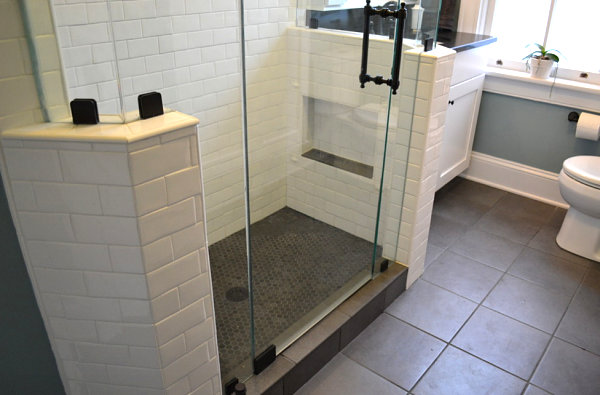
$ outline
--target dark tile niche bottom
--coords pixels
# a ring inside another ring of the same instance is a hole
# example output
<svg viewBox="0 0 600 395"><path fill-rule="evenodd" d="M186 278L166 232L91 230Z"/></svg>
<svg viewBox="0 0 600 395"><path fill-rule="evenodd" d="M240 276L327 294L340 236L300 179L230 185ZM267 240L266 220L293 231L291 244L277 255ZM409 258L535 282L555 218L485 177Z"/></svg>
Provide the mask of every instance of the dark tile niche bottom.
<svg viewBox="0 0 600 395"><path fill-rule="evenodd" d="M406 289L406 283L408 268L399 264L390 264L388 270L366 284L278 356L275 361L260 374L252 377L246 382L247 394L285 395L294 393L303 385L382 313L388 305Z"/></svg>

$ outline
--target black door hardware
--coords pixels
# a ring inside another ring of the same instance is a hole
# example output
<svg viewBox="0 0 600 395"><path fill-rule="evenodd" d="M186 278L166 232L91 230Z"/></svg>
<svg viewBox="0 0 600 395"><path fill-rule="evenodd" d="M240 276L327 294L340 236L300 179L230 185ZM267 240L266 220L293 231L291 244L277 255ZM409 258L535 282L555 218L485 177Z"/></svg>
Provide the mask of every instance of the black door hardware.
<svg viewBox="0 0 600 395"><path fill-rule="evenodd" d="M396 94L399 87L399 77L402 48L404 25L407 13L405 2L400 4L400 9L396 10L392 10L385 8L376 9L370 6L370 0L366 0L366 4L364 8L364 18L363 35L362 52L361 71L359 79L362 88L364 88L366 83L373 82L377 85L385 84L392 88L392 93ZM392 68L392 78L386 79L382 76L377 76L373 77L367 74L369 42L369 36L371 23L370 18L373 14L385 18L392 17L397 19L397 27L395 44L394 49L394 56Z"/></svg>
<svg viewBox="0 0 600 395"><path fill-rule="evenodd" d="M451 105L454 105L454 100L450 100L448 103Z"/></svg>

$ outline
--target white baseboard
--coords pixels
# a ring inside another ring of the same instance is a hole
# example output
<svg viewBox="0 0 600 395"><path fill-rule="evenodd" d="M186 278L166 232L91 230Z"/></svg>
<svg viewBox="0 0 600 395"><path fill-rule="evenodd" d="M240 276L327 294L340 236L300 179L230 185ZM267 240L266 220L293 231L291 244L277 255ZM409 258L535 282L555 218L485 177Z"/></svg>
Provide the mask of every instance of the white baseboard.
<svg viewBox="0 0 600 395"><path fill-rule="evenodd" d="M558 174L529 166L473 151L472 153L470 167L460 175L468 179L546 203L565 208L570 207L562 198L559 191Z"/></svg>

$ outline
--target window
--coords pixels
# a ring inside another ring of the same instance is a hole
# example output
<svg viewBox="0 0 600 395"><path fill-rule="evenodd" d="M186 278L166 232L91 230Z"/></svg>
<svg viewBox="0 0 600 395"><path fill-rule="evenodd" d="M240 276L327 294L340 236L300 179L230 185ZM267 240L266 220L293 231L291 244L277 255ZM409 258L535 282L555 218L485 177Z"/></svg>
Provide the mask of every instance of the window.
<svg viewBox="0 0 600 395"><path fill-rule="evenodd" d="M598 48L597 38L598 20L600 13L600 2L596 0L494 0L490 5L493 9L493 16L490 33L498 38L500 57L504 60L518 61L522 64L521 59L534 49L527 48L527 44L538 43L561 52L560 68L567 73L568 69L596 73L600 72L600 56L595 49Z"/></svg>

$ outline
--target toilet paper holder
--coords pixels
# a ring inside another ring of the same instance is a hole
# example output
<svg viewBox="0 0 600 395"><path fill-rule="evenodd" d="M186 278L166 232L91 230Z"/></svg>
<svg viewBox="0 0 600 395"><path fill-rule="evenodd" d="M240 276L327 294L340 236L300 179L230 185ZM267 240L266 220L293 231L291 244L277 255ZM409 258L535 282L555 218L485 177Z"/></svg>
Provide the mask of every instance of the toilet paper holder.
<svg viewBox="0 0 600 395"><path fill-rule="evenodd" d="M573 111L568 114L568 120L571 122L578 122L579 118L579 113Z"/></svg>

